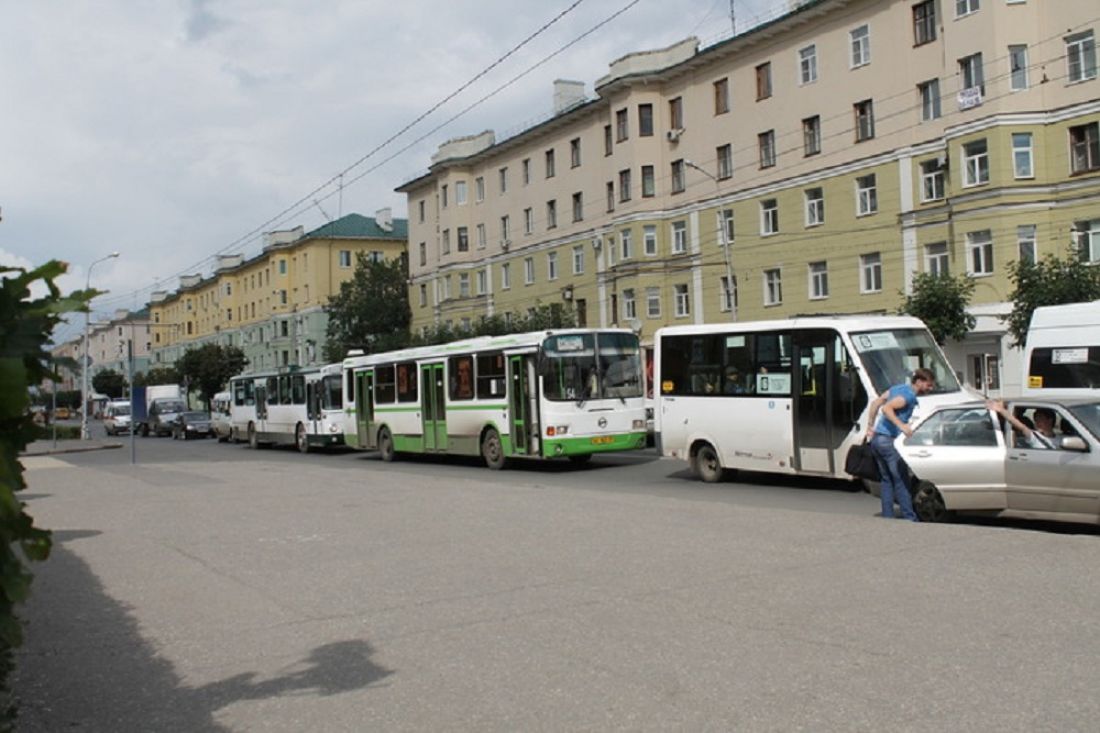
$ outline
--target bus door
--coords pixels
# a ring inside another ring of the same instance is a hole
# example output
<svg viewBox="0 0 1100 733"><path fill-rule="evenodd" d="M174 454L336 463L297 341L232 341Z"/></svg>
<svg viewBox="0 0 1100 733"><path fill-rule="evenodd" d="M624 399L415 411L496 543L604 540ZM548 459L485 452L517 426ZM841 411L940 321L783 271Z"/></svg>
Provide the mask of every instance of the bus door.
<svg viewBox="0 0 1100 733"><path fill-rule="evenodd" d="M356 429L360 449L376 448L376 437L371 429L371 423L373 419L373 370L354 372L354 381L356 413Z"/></svg>
<svg viewBox="0 0 1100 733"><path fill-rule="evenodd" d="M510 419L510 429L514 453L523 455L530 453L530 426L528 396L529 381L527 379L525 364L525 357L521 355L509 356L510 386L509 397Z"/></svg>
<svg viewBox="0 0 1100 733"><path fill-rule="evenodd" d="M261 423L267 419L267 397L265 384L261 382L256 385L255 390L255 415L257 426L257 432L261 431Z"/></svg>
<svg viewBox="0 0 1100 733"><path fill-rule="evenodd" d="M838 332L826 329L793 331L793 374L792 387L794 454L794 468L801 472L833 474L835 470L835 450L846 436L846 431L837 430L834 413L839 411L836 402L838 397L837 350L843 348Z"/></svg>
<svg viewBox="0 0 1100 733"><path fill-rule="evenodd" d="M425 451L446 451L448 446L446 424L444 363L434 363L420 365L422 432Z"/></svg>
<svg viewBox="0 0 1100 733"><path fill-rule="evenodd" d="M305 385L306 416L310 426L308 432L315 435L320 433L321 429L319 423L321 416L320 398L321 396L321 381L306 380Z"/></svg>

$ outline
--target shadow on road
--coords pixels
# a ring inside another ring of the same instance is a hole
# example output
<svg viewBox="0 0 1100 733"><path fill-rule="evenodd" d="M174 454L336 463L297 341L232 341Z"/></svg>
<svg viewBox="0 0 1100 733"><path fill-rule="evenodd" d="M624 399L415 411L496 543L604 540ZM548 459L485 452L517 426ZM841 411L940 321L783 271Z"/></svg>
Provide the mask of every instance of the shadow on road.
<svg viewBox="0 0 1100 733"><path fill-rule="evenodd" d="M321 645L288 672L272 679L260 679L257 673L244 673L197 687L185 686L168 660L140 635L136 620L125 606L108 596L88 566L67 546L98 534L96 531L54 531L54 549L48 562L35 566L34 594L21 612L25 623L25 643L18 653L13 686L19 705L18 731L56 731L65 729L227 731L214 720L217 711L239 701L268 699L288 694L334 695L368 687L394 673L370 661L375 651L366 640L356 639Z"/></svg>

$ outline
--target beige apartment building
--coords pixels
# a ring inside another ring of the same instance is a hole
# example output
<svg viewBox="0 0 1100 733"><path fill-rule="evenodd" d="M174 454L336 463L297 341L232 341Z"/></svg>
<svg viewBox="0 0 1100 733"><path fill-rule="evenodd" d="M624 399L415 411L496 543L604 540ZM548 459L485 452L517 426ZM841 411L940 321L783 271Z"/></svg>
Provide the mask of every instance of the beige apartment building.
<svg viewBox="0 0 1100 733"><path fill-rule="evenodd" d="M405 257L407 236L406 220L393 218L389 209L382 209L373 218L351 213L307 233L302 227L266 234L262 252L246 260L242 255L219 255L212 274L181 276L178 290L153 292L149 306L153 331L153 365L172 365L187 349L209 342L242 348L252 371L291 365L308 366L322 363L327 321L324 309L330 296L338 292L341 284L351 278L359 253L373 259L388 260Z"/></svg>
<svg viewBox="0 0 1100 733"><path fill-rule="evenodd" d="M147 310L132 312L119 308L106 322L91 322L88 331L88 370L89 380L101 371L109 369L125 376L132 367L134 373L145 371L149 366L152 343L151 321ZM82 382L80 365L84 350L84 334L80 333L50 350L55 359L70 362L72 366L61 367L58 371L61 379L58 383L58 389L80 389Z"/></svg>
<svg viewBox="0 0 1100 733"><path fill-rule="evenodd" d="M490 314L519 313L537 303L567 305L589 326L630 325L650 344L656 328L668 324L780 318L797 314L894 312L917 272L971 273L977 284L972 308L979 325L965 342L948 345L948 357L970 385L995 393L1019 387L1020 360L998 316L1009 311L1007 265L1017 259L1072 252L1100 263L1100 95L1095 44L1100 8L1091 0L808 0L775 20L704 48L693 38L663 49L633 53L614 61L589 98L580 82L556 82L554 115L502 141L489 131L449 141L434 154L429 172L397 188L408 196L411 301L414 329L445 321L457 326Z"/></svg>

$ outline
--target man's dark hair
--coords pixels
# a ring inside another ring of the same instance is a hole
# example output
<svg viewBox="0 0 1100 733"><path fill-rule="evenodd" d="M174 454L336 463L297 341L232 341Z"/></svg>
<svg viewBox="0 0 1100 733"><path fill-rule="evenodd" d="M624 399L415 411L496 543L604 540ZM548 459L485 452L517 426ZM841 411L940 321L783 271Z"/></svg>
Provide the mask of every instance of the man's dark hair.
<svg viewBox="0 0 1100 733"><path fill-rule="evenodd" d="M1056 421L1056 413L1052 409L1040 407L1034 411L1034 415L1037 419L1039 416L1043 416L1047 418L1053 423Z"/></svg>
<svg viewBox="0 0 1100 733"><path fill-rule="evenodd" d="M931 383L935 383L935 377L932 371L926 368L918 368L913 373L911 379L912 382L921 381L925 381Z"/></svg>

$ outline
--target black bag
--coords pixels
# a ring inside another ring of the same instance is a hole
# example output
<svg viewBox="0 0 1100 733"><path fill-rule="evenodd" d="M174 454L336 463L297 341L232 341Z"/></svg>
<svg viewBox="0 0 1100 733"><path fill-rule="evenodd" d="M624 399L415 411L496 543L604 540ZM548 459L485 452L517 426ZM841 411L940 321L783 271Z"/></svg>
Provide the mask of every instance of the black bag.
<svg viewBox="0 0 1100 733"><path fill-rule="evenodd" d="M845 471L854 477L876 481L880 481L881 477L878 466L873 453L872 447L866 442L851 446L846 457L845 466Z"/></svg>

